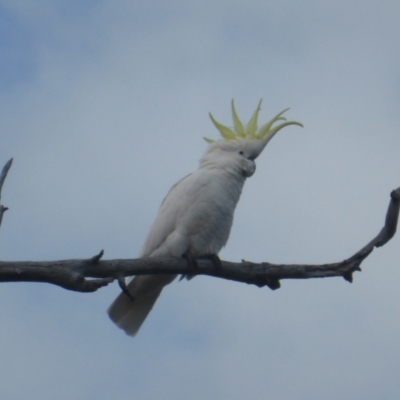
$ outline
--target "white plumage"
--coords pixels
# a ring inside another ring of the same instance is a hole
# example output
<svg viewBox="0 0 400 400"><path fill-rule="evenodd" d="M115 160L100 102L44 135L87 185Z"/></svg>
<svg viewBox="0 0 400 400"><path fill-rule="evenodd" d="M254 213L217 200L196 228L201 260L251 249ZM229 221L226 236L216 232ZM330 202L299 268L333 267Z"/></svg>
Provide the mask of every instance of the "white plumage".
<svg viewBox="0 0 400 400"><path fill-rule="evenodd" d="M213 141L206 139L210 144L207 151L200 161L199 169L183 178L173 186L163 201L143 247L139 257L180 257L187 252L196 257L208 255L217 255L227 242L233 221L234 211L239 200L245 180L255 172L254 159L260 154L274 134L283 127L290 124L302 125L294 121L285 122L273 128L273 123L282 119L282 112L258 130L257 119L261 102L245 130L237 115L232 101L232 109L235 128L233 130L219 123L211 116L214 123L225 140ZM118 296L108 310L109 317L129 335L134 336L138 331L164 287L175 279L177 275L144 275L135 277L128 285L129 292L134 296L134 302L123 292Z"/></svg>

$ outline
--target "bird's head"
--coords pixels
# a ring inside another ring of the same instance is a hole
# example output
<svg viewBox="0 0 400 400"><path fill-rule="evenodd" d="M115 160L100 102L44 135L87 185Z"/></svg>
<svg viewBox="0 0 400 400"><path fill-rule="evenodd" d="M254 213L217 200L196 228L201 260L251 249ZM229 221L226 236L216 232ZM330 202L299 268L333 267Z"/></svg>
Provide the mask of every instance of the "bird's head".
<svg viewBox="0 0 400 400"><path fill-rule="evenodd" d="M289 125L298 125L304 127L300 122L294 121L288 121L282 115L289 109L285 109L259 128L258 125L258 115L261 108L261 100L247 125L243 124L238 116L234 104L233 99L231 105L232 106L233 128L220 124L210 113L210 118L222 136L222 139L216 140L204 138L209 144L208 150L203 160L207 163L213 161L227 166L230 161L234 160L235 163L241 167L243 175L247 177L252 175L255 170L255 165L254 160L258 157L275 134L283 128Z"/></svg>

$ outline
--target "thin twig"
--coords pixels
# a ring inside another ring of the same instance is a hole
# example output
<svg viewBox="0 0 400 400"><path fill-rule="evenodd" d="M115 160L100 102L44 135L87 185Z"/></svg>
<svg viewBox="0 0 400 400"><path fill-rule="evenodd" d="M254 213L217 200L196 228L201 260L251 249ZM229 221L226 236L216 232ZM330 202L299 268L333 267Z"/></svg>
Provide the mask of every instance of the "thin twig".
<svg viewBox="0 0 400 400"><path fill-rule="evenodd" d="M0 175L0 200L1 198L1 193L3 185L13 161L13 158L11 158L4 166ZM0 227L2 222L4 212L8 210L8 207L2 206L0 202Z"/></svg>
<svg viewBox="0 0 400 400"><path fill-rule="evenodd" d="M1 198L1 192L3 185L13 161L13 158L11 158L5 165L2 170L2 171L0 175L0 200Z"/></svg>

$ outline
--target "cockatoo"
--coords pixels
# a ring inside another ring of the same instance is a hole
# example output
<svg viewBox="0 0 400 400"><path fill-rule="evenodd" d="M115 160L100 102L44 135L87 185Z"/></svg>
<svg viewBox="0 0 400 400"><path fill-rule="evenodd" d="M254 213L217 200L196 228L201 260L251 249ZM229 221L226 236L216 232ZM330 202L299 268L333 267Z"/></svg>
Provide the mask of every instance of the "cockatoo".
<svg viewBox="0 0 400 400"><path fill-rule="evenodd" d="M256 169L255 159L260 155L267 144L278 131L289 125L304 126L296 121L288 121L282 116L288 109L282 111L267 123L258 128L258 115L262 105L260 101L248 124L244 125L239 118L232 99L233 128L221 124L209 113L211 120L222 136L220 140L205 139L209 144L208 149L200 160L199 168L173 185L161 205L155 220L150 230L139 257L187 257L188 261L198 257L211 256L215 259L222 248L226 245L231 230L235 209L240 197L245 180L253 175ZM175 279L177 275L141 275L133 278L127 286L131 297L122 292L109 307L108 314L112 321L129 335L135 336L152 308L164 287ZM277 125L277 121L284 121Z"/></svg>

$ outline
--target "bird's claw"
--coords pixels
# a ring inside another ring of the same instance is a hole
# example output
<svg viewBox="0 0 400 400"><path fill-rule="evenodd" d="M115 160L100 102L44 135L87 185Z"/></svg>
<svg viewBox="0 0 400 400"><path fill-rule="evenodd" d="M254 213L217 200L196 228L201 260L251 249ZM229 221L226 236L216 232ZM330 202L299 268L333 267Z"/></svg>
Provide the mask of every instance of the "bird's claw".
<svg viewBox="0 0 400 400"><path fill-rule="evenodd" d="M198 267L198 266L197 262L195 258L190 251L188 251L184 253L183 252L182 257L186 259L188 264L189 268L193 269L197 269Z"/></svg>
<svg viewBox="0 0 400 400"><path fill-rule="evenodd" d="M198 269L198 264L195 257L188 251L183 254L182 253L182 257L186 259L189 267L190 269L194 270ZM218 255L216 254L211 254L197 258L202 259L208 259L212 261L215 270L221 269L222 268L222 264L220 259ZM188 275L181 275L180 279L178 280L180 281L185 278L189 280L193 278L194 275L186 274Z"/></svg>
<svg viewBox="0 0 400 400"><path fill-rule="evenodd" d="M186 259L189 269L193 270L197 270L198 269L198 265L196 259L190 251L186 251L186 252L182 254L182 257ZM192 279L195 275L187 274L183 274L185 275L181 275L180 281L185 278L188 280Z"/></svg>
<svg viewBox="0 0 400 400"><path fill-rule="evenodd" d="M218 255L216 254L211 254L206 258L209 258L212 262L214 266L215 269L217 270L222 268L222 264L220 259Z"/></svg>

